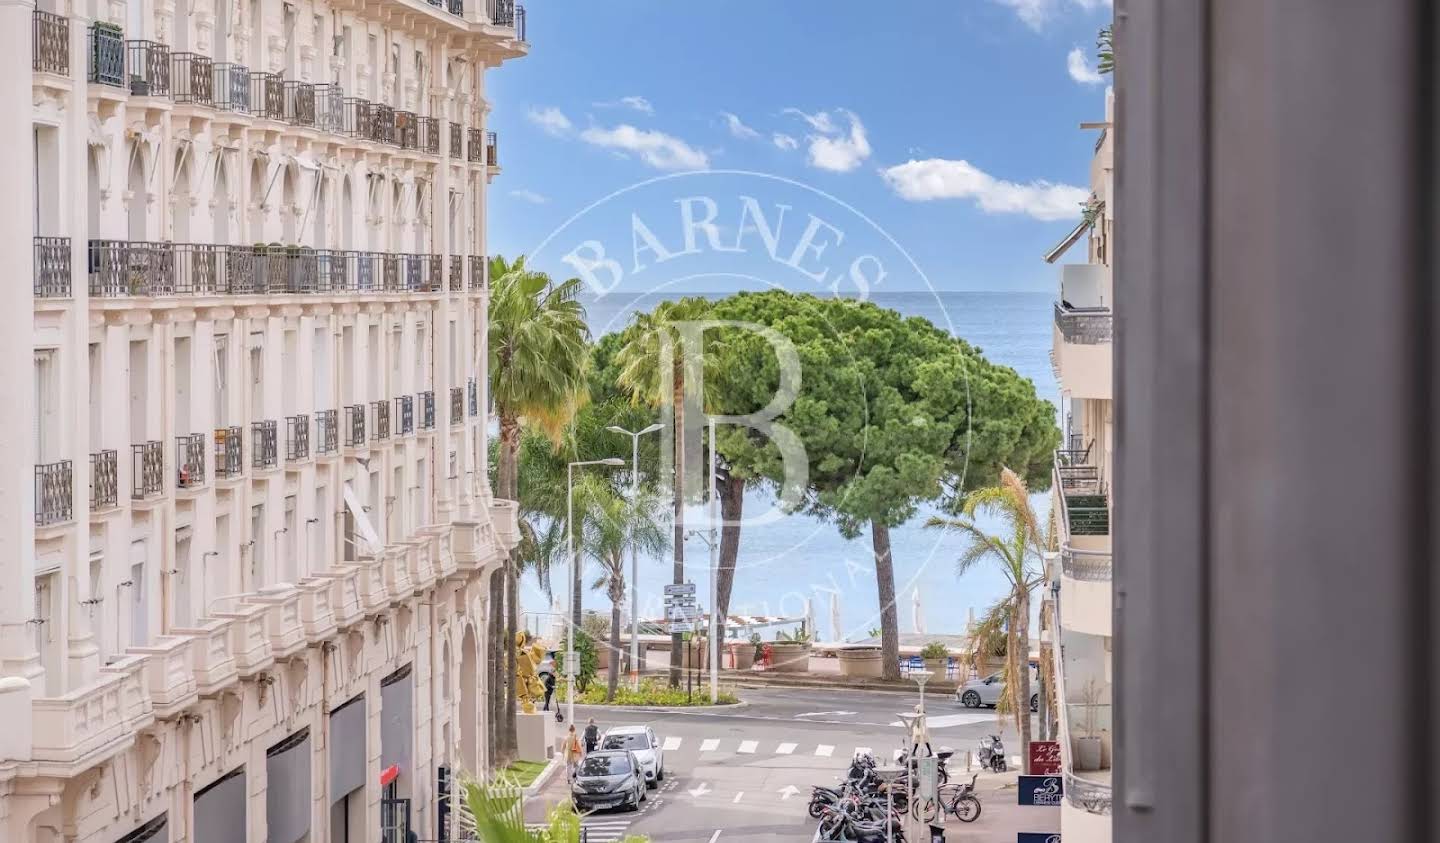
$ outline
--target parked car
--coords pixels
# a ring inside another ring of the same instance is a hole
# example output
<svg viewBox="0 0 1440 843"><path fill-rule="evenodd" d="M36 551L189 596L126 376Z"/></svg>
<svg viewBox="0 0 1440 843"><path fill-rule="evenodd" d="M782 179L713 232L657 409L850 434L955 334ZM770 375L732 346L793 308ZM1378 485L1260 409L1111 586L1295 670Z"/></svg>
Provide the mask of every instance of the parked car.
<svg viewBox="0 0 1440 843"><path fill-rule="evenodd" d="M627 725L613 727L605 732L600 744L600 750L623 750L633 752L643 768L645 780L648 786L653 787L664 780L663 751L652 729L645 725Z"/></svg>
<svg viewBox="0 0 1440 843"><path fill-rule="evenodd" d="M983 706L995 707L1006 690L1002 673L996 673L982 679L973 679L956 688L955 699L967 708L977 708ZM1036 690L1030 696L1030 710L1035 713L1039 707L1039 694ZM1035 687L1035 678L1032 672L1032 688Z"/></svg>
<svg viewBox="0 0 1440 843"><path fill-rule="evenodd" d="M620 807L635 810L647 799L647 786L641 763L633 752L622 750L598 750L585 756L580 762L571 785L572 801L577 809L588 810Z"/></svg>

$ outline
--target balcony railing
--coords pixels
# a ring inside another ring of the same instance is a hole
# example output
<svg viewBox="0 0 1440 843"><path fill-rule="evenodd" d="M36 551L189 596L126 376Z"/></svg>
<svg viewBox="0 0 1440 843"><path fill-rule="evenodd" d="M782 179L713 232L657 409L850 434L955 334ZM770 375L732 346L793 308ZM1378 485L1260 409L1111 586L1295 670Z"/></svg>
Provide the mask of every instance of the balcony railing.
<svg viewBox="0 0 1440 843"><path fill-rule="evenodd" d="M479 404L478 397L478 384L475 378L471 377L467 383L468 401L468 407L469 415L473 417L478 415Z"/></svg>
<svg viewBox="0 0 1440 843"><path fill-rule="evenodd" d="M423 431L435 428L435 400L433 390L428 390L420 393L419 392L421 413L421 421L420 426Z"/></svg>
<svg viewBox="0 0 1440 843"><path fill-rule="evenodd" d="M120 28L108 23L94 23L89 30L88 82L122 88L126 85L125 66L125 42Z"/></svg>
<svg viewBox="0 0 1440 843"><path fill-rule="evenodd" d="M457 16L463 17L464 13L464 4L463 0L447 0L447 8L450 13Z"/></svg>
<svg viewBox="0 0 1440 843"><path fill-rule="evenodd" d="M132 445L132 497L137 500L151 497L160 494L163 489L164 464L163 459L163 443L158 440Z"/></svg>
<svg viewBox="0 0 1440 843"><path fill-rule="evenodd" d="M283 81L283 119L291 124L304 127L314 127L316 120L315 85L294 80Z"/></svg>
<svg viewBox="0 0 1440 843"><path fill-rule="evenodd" d="M343 133L345 111L343 90L337 83L318 84L314 87L315 109L315 124L317 128L338 134Z"/></svg>
<svg viewBox="0 0 1440 843"><path fill-rule="evenodd" d="M1055 452L1054 473L1061 509L1062 522L1070 535L1109 535L1109 513L1107 489L1099 464L1092 452L1093 445L1082 450L1062 449Z"/></svg>
<svg viewBox="0 0 1440 843"><path fill-rule="evenodd" d="M452 159L461 159L464 154L464 127L460 124L452 121L449 125L449 154Z"/></svg>
<svg viewBox="0 0 1440 843"><path fill-rule="evenodd" d="M308 414L299 414L286 417L286 461L293 462L308 459L310 455L310 420Z"/></svg>
<svg viewBox="0 0 1440 843"><path fill-rule="evenodd" d="M34 237L34 295L38 298L65 298L71 296L71 264L70 239L66 237Z"/></svg>
<svg viewBox="0 0 1440 843"><path fill-rule="evenodd" d="M278 462L278 447L277 425L274 420L264 420L251 423L252 467L256 469L267 469L274 468Z"/></svg>
<svg viewBox="0 0 1440 843"><path fill-rule="evenodd" d="M373 114L370 101L357 97L344 97L342 102L343 122L342 133L350 137L363 140L371 140L374 132L373 125Z"/></svg>
<svg viewBox="0 0 1440 843"><path fill-rule="evenodd" d="M316 412L316 455L332 454L338 450L338 433L337 410L331 409Z"/></svg>
<svg viewBox="0 0 1440 843"><path fill-rule="evenodd" d="M90 507L93 512L115 507L118 503L118 458L117 451L110 449L90 454Z"/></svg>
<svg viewBox="0 0 1440 843"><path fill-rule="evenodd" d="M394 111L395 138L402 149L418 149L418 131L416 114L408 111Z"/></svg>
<svg viewBox="0 0 1440 843"><path fill-rule="evenodd" d="M498 135L492 131L487 131L485 140L486 146L486 157L485 161L488 167L499 167L498 152Z"/></svg>
<svg viewBox="0 0 1440 843"><path fill-rule="evenodd" d="M206 436L202 432L176 437L176 484L177 488L191 488L203 485L206 480Z"/></svg>
<svg viewBox="0 0 1440 843"><path fill-rule="evenodd" d="M395 398L395 412L398 418L400 436L414 433L414 396L406 395Z"/></svg>
<svg viewBox="0 0 1440 843"><path fill-rule="evenodd" d="M464 290L464 261L461 256L451 255L449 258L448 269L449 289L453 292L460 292Z"/></svg>
<svg viewBox="0 0 1440 843"><path fill-rule="evenodd" d="M214 65L209 57L194 52L180 52L172 55L172 70L173 100L178 103L191 103L209 106L214 106L215 80Z"/></svg>
<svg viewBox="0 0 1440 843"><path fill-rule="evenodd" d="M470 291L476 291L488 290L488 258L484 255L473 255L469 257L470 267Z"/></svg>
<svg viewBox="0 0 1440 843"><path fill-rule="evenodd" d="M244 470L242 428L237 426L216 429L215 434L215 458L217 479L230 479L240 477Z"/></svg>
<svg viewBox="0 0 1440 843"><path fill-rule="evenodd" d="M450 420L453 426L463 424L464 418L464 390L460 387L450 387Z"/></svg>
<svg viewBox="0 0 1440 843"><path fill-rule="evenodd" d="M171 69L169 47L163 43L146 40L127 40L126 45L126 64L130 94L137 96L169 97L171 89Z"/></svg>
<svg viewBox="0 0 1440 843"><path fill-rule="evenodd" d="M40 527L70 521L73 517L73 474L71 461L64 460L56 462L35 465L35 526Z"/></svg>
<svg viewBox="0 0 1440 843"><path fill-rule="evenodd" d="M239 113L250 113L250 70L244 65L226 62L213 64L213 84L214 104L217 109Z"/></svg>
<svg viewBox="0 0 1440 843"><path fill-rule="evenodd" d="M280 74L257 71L250 71L249 75L250 93L249 98L251 113L258 117L275 120L283 120L285 116L285 94L284 81Z"/></svg>
<svg viewBox="0 0 1440 843"><path fill-rule="evenodd" d="M379 400L370 403L373 422L371 429L371 438L376 441L390 438L390 406L388 401Z"/></svg>
<svg viewBox="0 0 1440 843"><path fill-rule="evenodd" d="M418 145L420 150L431 155L438 155L440 138L439 131L439 121L433 117L422 116L415 118L418 130Z"/></svg>
<svg viewBox="0 0 1440 843"><path fill-rule="evenodd" d="M1112 558L1110 552L1075 549L1066 544L1061 547L1061 561L1064 574L1074 579L1095 582L1109 581L1112 577Z"/></svg>
<svg viewBox="0 0 1440 843"><path fill-rule="evenodd" d="M344 406L345 418L345 428L346 432L345 445L349 447L361 447L367 443L366 432L366 407L362 404Z"/></svg>
<svg viewBox="0 0 1440 843"><path fill-rule="evenodd" d="M51 73L63 76L69 76L69 22L66 17L48 12L37 10L32 13L32 49L33 71Z"/></svg>
<svg viewBox="0 0 1440 843"><path fill-rule="evenodd" d="M512 0L489 0L489 17L492 24L499 27L516 29L516 38L520 41L525 41L525 10L523 6L516 3Z"/></svg>
<svg viewBox="0 0 1440 843"><path fill-rule="evenodd" d="M1110 308L1080 308L1068 307L1057 301L1054 305L1054 321L1065 342L1091 345L1111 342L1113 333L1113 316Z"/></svg>
<svg viewBox="0 0 1440 843"><path fill-rule="evenodd" d="M467 131L466 157L468 161L474 163L482 163L484 159L484 139L483 130L476 128L472 128Z"/></svg>

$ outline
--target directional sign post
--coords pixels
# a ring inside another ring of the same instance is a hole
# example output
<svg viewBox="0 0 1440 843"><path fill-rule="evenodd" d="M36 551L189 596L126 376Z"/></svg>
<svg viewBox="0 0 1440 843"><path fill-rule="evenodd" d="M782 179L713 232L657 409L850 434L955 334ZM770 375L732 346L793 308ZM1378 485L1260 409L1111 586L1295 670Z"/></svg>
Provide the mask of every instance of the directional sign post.
<svg viewBox="0 0 1440 843"><path fill-rule="evenodd" d="M696 588L694 583L664 585L665 618L668 632L672 634L690 633L698 630L700 619L696 597Z"/></svg>

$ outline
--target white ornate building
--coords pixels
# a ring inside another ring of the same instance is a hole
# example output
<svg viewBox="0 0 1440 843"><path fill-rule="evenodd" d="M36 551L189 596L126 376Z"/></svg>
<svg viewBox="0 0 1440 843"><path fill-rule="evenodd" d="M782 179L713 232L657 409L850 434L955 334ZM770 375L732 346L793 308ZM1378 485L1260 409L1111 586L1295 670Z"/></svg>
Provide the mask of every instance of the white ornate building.
<svg viewBox="0 0 1440 843"><path fill-rule="evenodd" d="M0 294L0 360L11 361L0 428L0 841L370 841L393 838L406 818L423 840L444 830L443 782L456 768L484 768L484 581L515 540L515 508L486 489L486 187L498 172L497 145L485 126L484 70L526 54L524 9L504 0L59 0L0 2L0 110L0 228L10 280Z"/></svg>

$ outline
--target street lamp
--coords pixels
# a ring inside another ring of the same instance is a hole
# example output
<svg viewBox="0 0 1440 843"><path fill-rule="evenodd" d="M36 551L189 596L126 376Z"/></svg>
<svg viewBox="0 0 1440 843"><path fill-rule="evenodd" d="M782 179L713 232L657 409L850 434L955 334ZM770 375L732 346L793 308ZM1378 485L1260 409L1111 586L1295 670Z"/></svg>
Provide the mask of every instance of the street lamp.
<svg viewBox="0 0 1440 843"><path fill-rule="evenodd" d="M886 826L886 843L893 843L894 818L893 813L893 787L905 769L897 765L882 765L874 768L874 773L886 786L887 803Z"/></svg>
<svg viewBox="0 0 1440 843"><path fill-rule="evenodd" d="M639 683L638 609L638 556L636 544L632 537L631 548L631 616L630 659L632 684L638 691ZM638 500L638 441L641 436L664 429L664 424L655 423L635 433L615 425L608 426L607 430L629 436L632 440L632 467L630 489L632 507Z"/></svg>
<svg viewBox="0 0 1440 843"><path fill-rule="evenodd" d="M575 674L577 669L574 645L574 628L579 619L574 616L575 603L578 597L577 582L580 577L579 561L576 552L574 537L573 496L573 473L575 468L594 465L621 466L625 464L621 458L604 458L606 459L571 462L567 467L567 547L571 569L568 588L569 596L567 611L571 613L570 621L567 625L567 637L564 668L568 683L567 718L574 725Z"/></svg>

